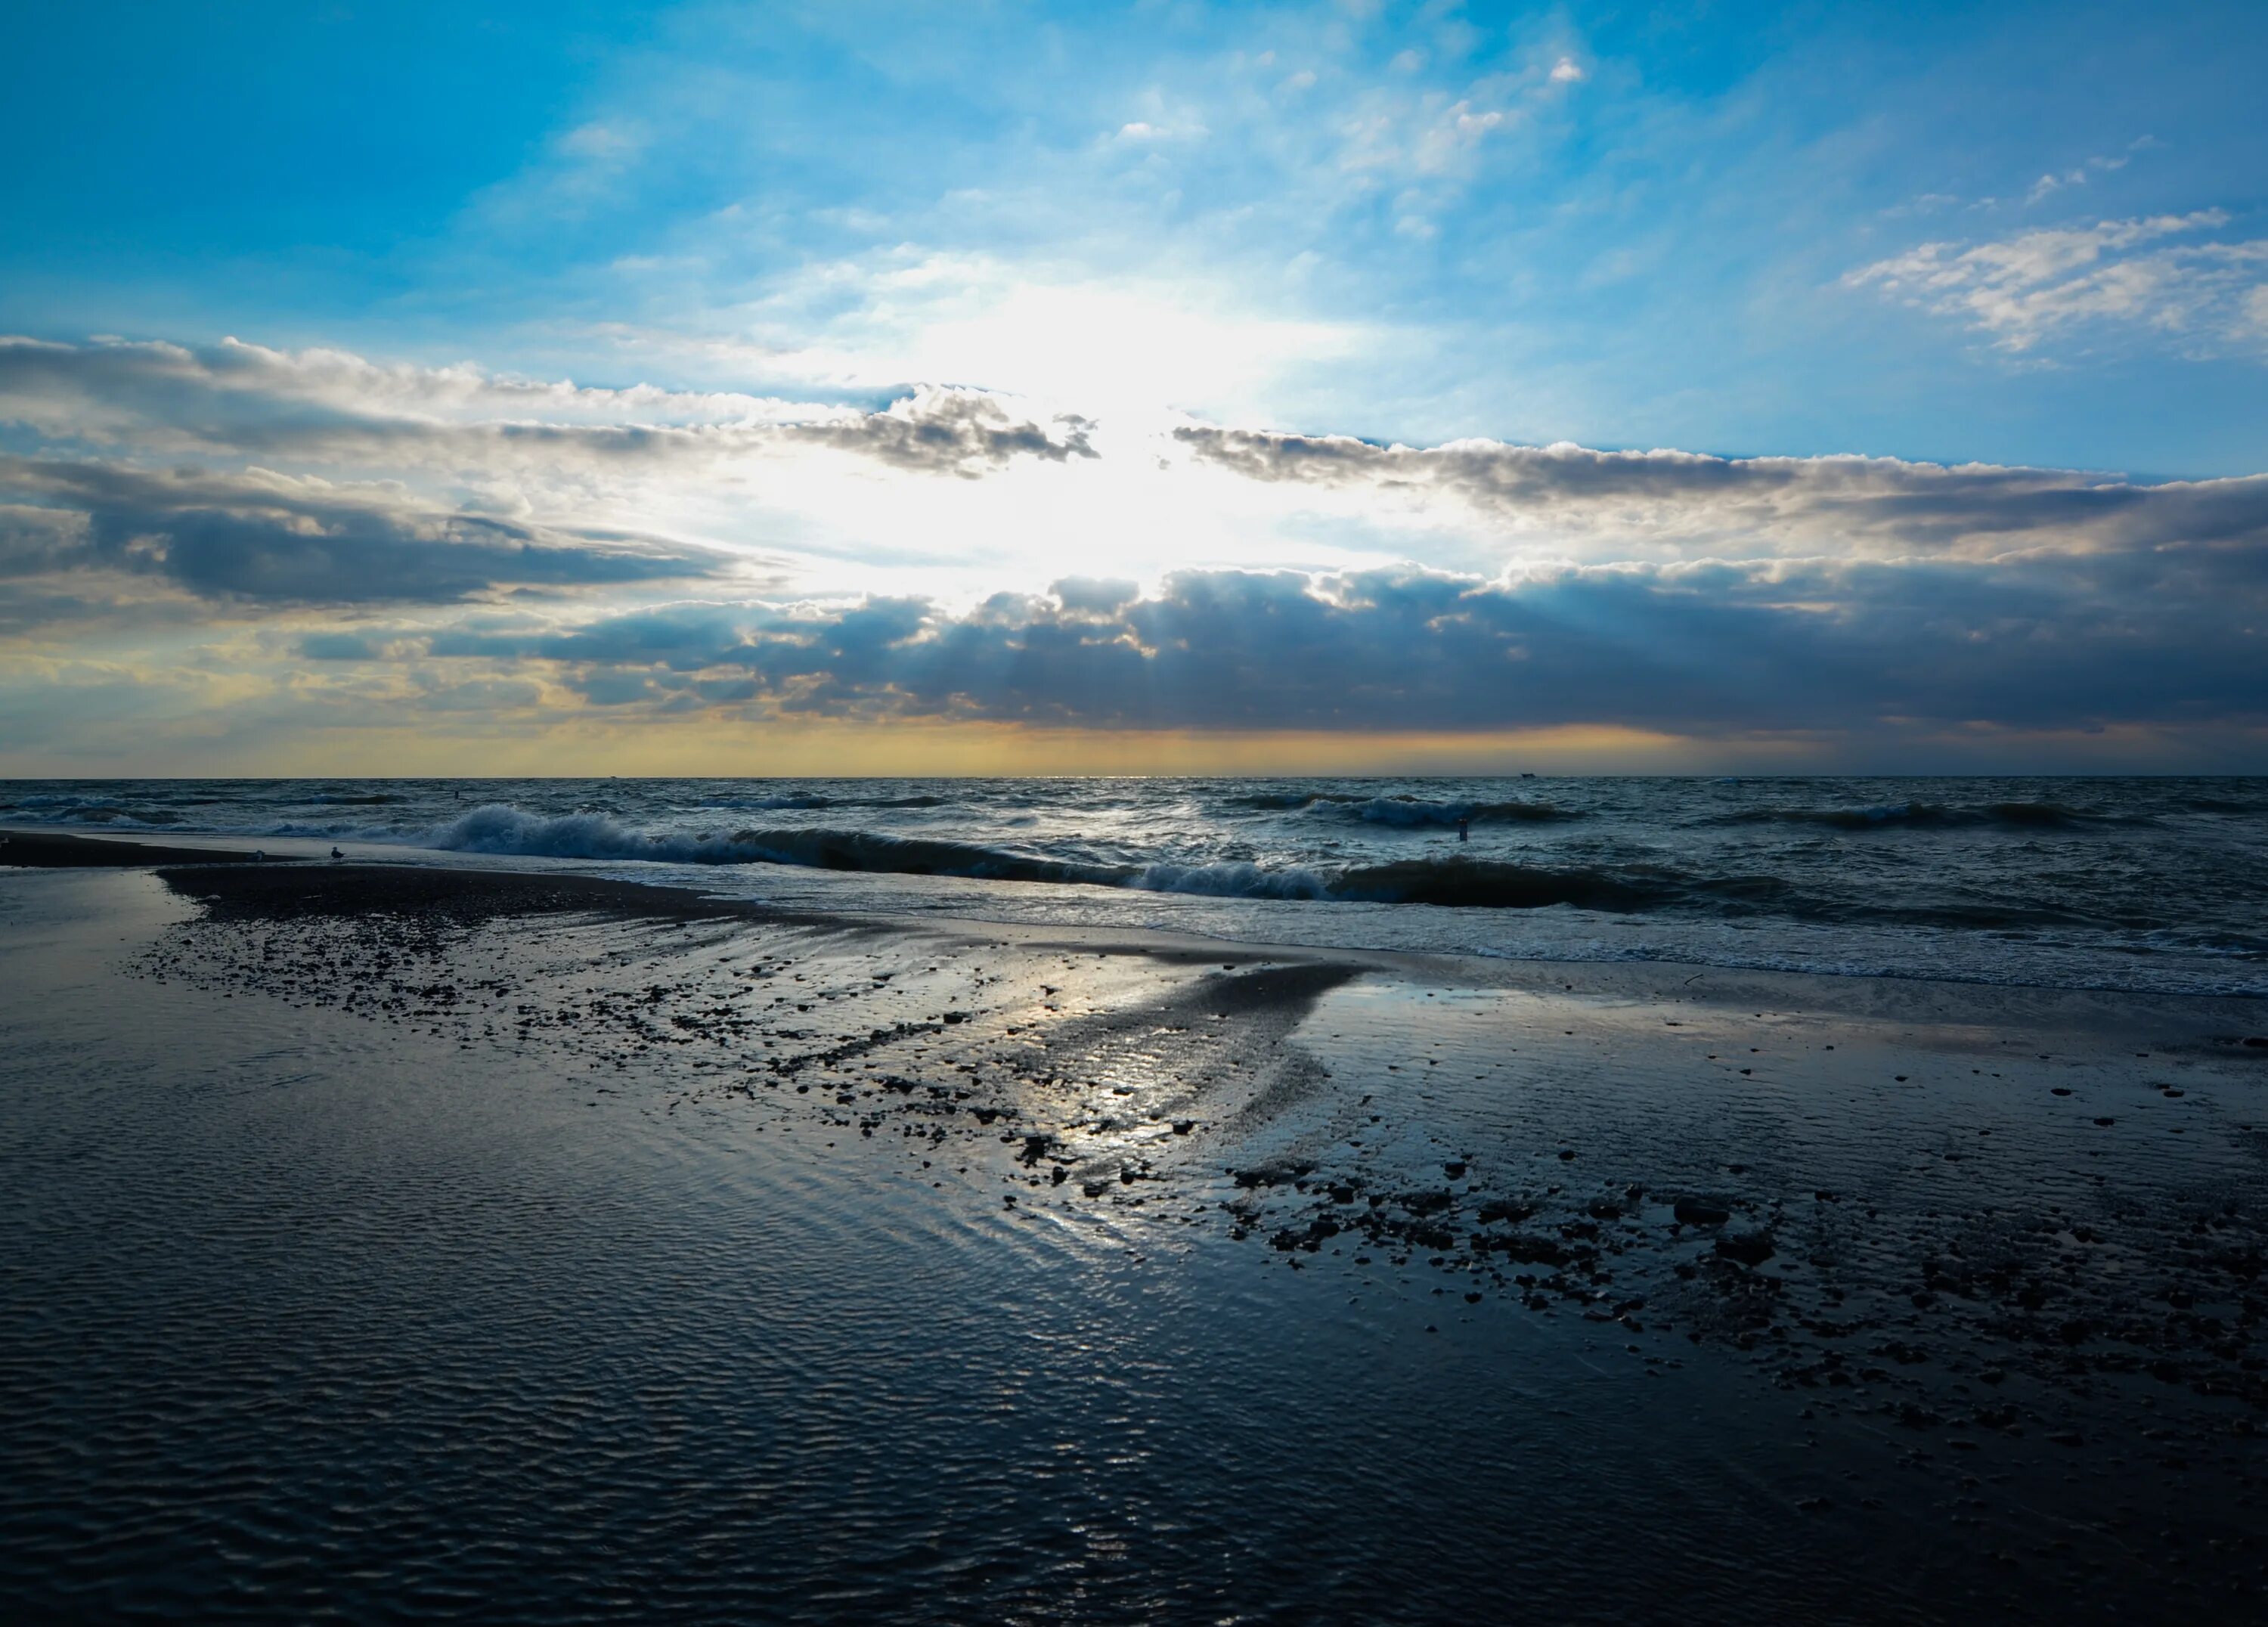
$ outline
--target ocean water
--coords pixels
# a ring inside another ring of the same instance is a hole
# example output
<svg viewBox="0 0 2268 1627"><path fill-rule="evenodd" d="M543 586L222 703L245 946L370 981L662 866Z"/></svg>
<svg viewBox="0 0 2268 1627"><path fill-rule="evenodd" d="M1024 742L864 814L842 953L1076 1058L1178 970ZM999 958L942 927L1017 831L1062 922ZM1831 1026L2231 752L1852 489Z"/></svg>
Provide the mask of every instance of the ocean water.
<svg viewBox="0 0 2268 1627"><path fill-rule="evenodd" d="M2224 994L2268 994L2268 778L1801 778L1523 777L1512 778L1258 778L275 780L0 781L0 824L262 840L276 852L322 853L333 843L404 862L568 866L789 905L871 914L1159 927L1240 940L1571 960L1631 960L2065 987Z"/></svg>

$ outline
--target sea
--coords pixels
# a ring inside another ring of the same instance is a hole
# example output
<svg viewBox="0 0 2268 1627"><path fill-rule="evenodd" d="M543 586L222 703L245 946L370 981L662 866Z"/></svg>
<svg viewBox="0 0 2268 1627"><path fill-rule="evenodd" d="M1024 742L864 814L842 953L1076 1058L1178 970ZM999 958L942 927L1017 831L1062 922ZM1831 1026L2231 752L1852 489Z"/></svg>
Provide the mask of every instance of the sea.
<svg viewBox="0 0 2268 1627"><path fill-rule="evenodd" d="M869 779L678 778L73 780L0 782L0 825L259 843L274 854L585 871L791 907L872 916L1153 928L1238 941L1569 961L1649 961L1852 975L2213 995L2268 995L2268 777L1130 777Z"/></svg>

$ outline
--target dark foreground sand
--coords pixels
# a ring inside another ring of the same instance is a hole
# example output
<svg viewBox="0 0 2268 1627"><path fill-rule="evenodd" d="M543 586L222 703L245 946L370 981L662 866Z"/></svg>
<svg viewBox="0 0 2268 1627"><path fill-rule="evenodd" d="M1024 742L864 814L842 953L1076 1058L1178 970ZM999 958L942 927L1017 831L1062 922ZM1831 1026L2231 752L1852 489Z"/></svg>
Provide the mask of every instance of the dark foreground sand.
<svg viewBox="0 0 2268 1627"><path fill-rule="evenodd" d="M354 1019L372 1044L456 1058L453 1093L533 1064L557 1101L792 1149L793 1189L821 1209L885 1182L921 1193L942 1228L1094 1238L1229 1310L1296 1273L1318 1346L1350 1338L1444 1353L1438 1390L1394 1402L1340 1391L1311 1398L1317 1497L1343 1499L1388 1467L1361 1439L1469 1418L1448 1485L1506 1456L1491 1361L1528 1418L1569 1417L1565 1439L1640 1458L1662 1429L1663 1476L1727 1575L1756 1572L1747 1606L1856 1620L2158 1614L2245 1620L2267 1576L2268 1014L2257 1004L1624 966L1562 966L1265 949L1176 938L804 917L591 879L342 865L173 869L164 881L192 909L130 955L145 988ZM1577 1615L1557 1584L1602 1565L1642 1579L1658 1542L1665 1587L1695 1561L1651 1508L1618 1533L1582 1527L1529 1479L1488 1491L1466 1529L1386 1529L1383 1542L1526 1578L1526 1596ZM1690 1591L1647 1611L1638 1594L1597 1597L1602 1618L1711 1619L1739 1609ZM1250 1600L1225 1581L1205 1605L1249 1617L1329 1618L1317 1600ZM1403 1587L1406 1612L1357 1588L1343 1618L1440 1618L1451 1607ZM1015 1597L1032 1619L1119 1619L1103 1602L1054 1611ZM1751 1444L1760 1430L1802 1458L1795 1470ZM1554 1473L1587 1474L1574 1446Z"/></svg>

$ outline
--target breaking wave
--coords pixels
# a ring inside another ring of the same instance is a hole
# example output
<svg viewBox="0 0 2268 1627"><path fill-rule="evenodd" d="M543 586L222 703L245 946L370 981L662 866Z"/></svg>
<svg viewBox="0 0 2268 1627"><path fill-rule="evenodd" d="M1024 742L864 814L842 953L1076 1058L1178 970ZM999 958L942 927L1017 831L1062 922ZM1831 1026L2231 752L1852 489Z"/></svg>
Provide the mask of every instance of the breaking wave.
<svg viewBox="0 0 2268 1627"><path fill-rule="evenodd" d="M630 828L600 813L538 815L505 805L490 805L472 811L431 833L431 845L450 850L552 858L721 865L767 863L833 870L1077 884L1122 885L1141 872L1138 867L1097 865L1019 854L972 843L842 829L744 830L727 835L649 832Z"/></svg>
<svg viewBox="0 0 2268 1627"><path fill-rule="evenodd" d="M471 812L430 834L432 846L457 851L567 858L715 865L772 864L836 871L1101 887L1218 896L1526 909L1562 905L1622 913L1692 907L1742 912L1791 907L1793 889L1771 877L1697 878L1660 866L1554 868L1462 857L1354 866L1335 871L1301 866L1272 868L1250 862L1118 864L1045 857L963 841L821 828L710 834L653 833L625 828L604 814L546 816L495 804Z"/></svg>
<svg viewBox="0 0 2268 1627"><path fill-rule="evenodd" d="M1507 946L1694 957L1706 962L1898 966L1911 972L2231 990L2268 989L2259 899L2268 895L2268 778L2104 779L1934 778L1579 779L1108 780L1075 777L1005 780L90 780L0 781L0 821L118 837L159 830L307 845L311 858L337 844L525 856L644 869L707 866L722 890L824 899L827 872L868 872L844 902L857 907L1150 922L1270 940Z"/></svg>
<svg viewBox="0 0 2268 1627"><path fill-rule="evenodd" d="M1771 874L1709 875L1658 864L1554 865L1459 855L1343 866L1265 865L1248 861L1118 863L1035 854L976 842L821 827L696 834L639 831L597 812L542 816L503 804L478 808L425 835L426 844L453 851L577 859L726 865L773 865L841 872L1103 887L1219 897L1519 910L1559 907L1624 915L1677 913L1724 918L1767 916L1800 919L1994 930L2070 924L2082 918L2066 911L2001 902L1828 900ZM2146 928L2157 923L2129 919L2127 928Z"/></svg>

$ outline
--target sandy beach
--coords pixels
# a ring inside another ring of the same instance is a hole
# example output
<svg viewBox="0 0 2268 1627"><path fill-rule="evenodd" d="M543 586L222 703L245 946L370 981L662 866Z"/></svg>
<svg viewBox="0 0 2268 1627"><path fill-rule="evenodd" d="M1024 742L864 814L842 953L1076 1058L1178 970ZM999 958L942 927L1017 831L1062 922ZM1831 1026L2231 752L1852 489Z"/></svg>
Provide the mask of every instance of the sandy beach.
<svg viewBox="0 0 2268 1627"><path fill-rule="evenodd" d="M5 872L11 1299L40 1310L6 1336L11 1582L58 1609L207 1600L210 1556L261 1530L290 1566L259 1595L278 1615L413 1597L422 1565L401 1523L465 1518L509 1577L557 1545L539 1614L660 1565L639 1539L581 1549L582 1518L541 1491L579 1452L666 1452L644 1480L659 1520L699 1523L718 1598L814 1620L878 1607L916 1618L1130 1619L1173 1601L1233 1619L1396 1619L1528 1605L1564 1619L1646 1616L1675 1579L1683 1618L1945 1619L1948 1601L2026 1620L2156 1613L2177 1591L2233 1619L2261 1587L2268 1016L2260 1003L1727 971L1290 950L1144 933L832 918L575 876L276 864L89 874ZM287 1373L337 1408L321 1451L256 1398ZM329 1502L333 1457L386 1458L385 1496L350 1517ZM747 1325L777 1292L856 1303L840 1316L804 1308L789 1349ZM585 1302L617 1382L593 1387L594 1352L525 1336ZM197 1302L158 1328L137 1316L152 1286ZM727 1439L770 1464L757 1487L717 1460ZM211 1475L247 1476L249 1505L211 1504ZM783 1452L830 1488L799 1502ZM954 1441L990 1415L1017 1443ZM797 1440L810 1408L858 1417ZM130 1496L139 1511L122 1538L105 1504ZM228 1279L226 1314L187 1283Z"/></svg>

